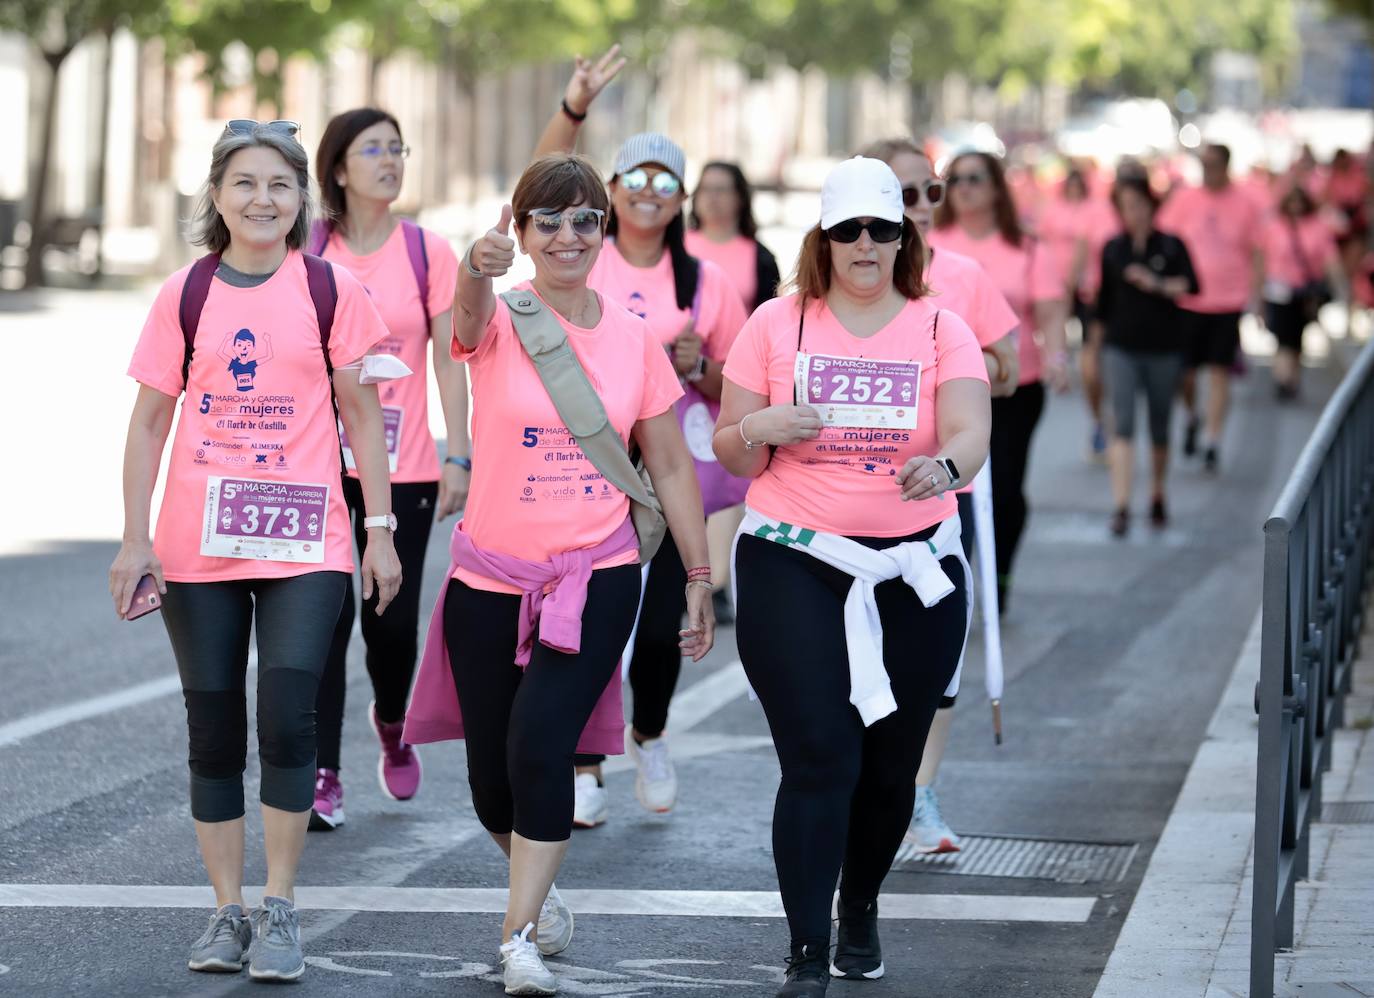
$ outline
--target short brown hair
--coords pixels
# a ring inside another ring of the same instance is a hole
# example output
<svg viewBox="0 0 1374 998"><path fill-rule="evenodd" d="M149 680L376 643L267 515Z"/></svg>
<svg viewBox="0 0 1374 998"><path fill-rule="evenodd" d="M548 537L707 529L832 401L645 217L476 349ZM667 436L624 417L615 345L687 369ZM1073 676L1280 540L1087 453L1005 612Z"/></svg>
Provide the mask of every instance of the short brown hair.
<svg viewBox="0 0 1374 998"><path fill-rule="evenodd" d="M229 162L236 153L244 149L255 147L269 148L280 154L295 175L301 199L299 213L285 240L288 248L301 249L306 245L314 204L310 191L307 153L297 139L259 124L249 133L225 131L213 147L210 171L200 193L194 215L190 222L189 241L194 245L206 247L211 253L222 253L230 245L230 233L213 200L213 195L222 186Z"/></svg>
<svg viewBox="0 0 1374 998"><path fill-rule="evenodd" d="M881 160L890 166L895 158L901 153L909 153L930 161L929 155L912 139L908 137L895 137L880 140L870 143L861 150L858 155Z"/></svg>
<svg viewBox="0 0 1374 998"><path fill-rule="evenodd" d="M587 207L600 210L609 214L609 200L605 184L595 166L584 157L574 154L554 153L537 158L524 171L516 184L511 201L515 229L522 230L530 214L537 209L559 210L580 203Z"/></svg>
<svg viewBox="0 0 1374 998"><path fill-rule="evenodd" d="M803 309L809 299L824 299L830 288L832 276L832 263L830 240L818 224L807 232L800 250L795 271L787 284L800 295ZM931 290L924 280L925 256L925 243L919 231L909 219L904 217L902 224L902 238L893 266L893 285L907 299L919 299L930 294Z"/></svg>

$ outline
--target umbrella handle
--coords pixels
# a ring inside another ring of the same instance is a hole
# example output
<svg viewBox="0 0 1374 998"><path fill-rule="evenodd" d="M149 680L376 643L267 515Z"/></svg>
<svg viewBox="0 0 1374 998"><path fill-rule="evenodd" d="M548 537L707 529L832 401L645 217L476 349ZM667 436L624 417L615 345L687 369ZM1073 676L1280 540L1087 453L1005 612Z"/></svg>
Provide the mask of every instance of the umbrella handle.
<svg viewBox="0 0 1374 998"><path fill-rule="evenodd" d="M1001 699L992 699L991 704L995 744L999 746L1003 743L1001 705Z"/></svg>

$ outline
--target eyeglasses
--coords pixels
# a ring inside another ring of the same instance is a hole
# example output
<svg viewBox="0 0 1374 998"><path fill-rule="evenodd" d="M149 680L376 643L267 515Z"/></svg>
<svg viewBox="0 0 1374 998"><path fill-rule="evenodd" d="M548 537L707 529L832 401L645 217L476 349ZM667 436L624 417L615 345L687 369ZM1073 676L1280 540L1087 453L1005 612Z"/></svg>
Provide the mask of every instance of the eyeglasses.
<svg viewBox="0 0 1374 998"><path fill-rule="evenodd" d="M636 168L619 175L619 182L629 193L637 193L651 185L653 193L658 197L666 199L677 195L681 189L681 181L674 174L664 171L657 172L652 177L642 168Z"/></svg>
<svg viewBox="0 0 1374 998"><path fill-rule="evenodd" d="M913 207L917 205L923 192L929 205L936 206L943 201L945 193L945 183L937 180L923 182L920 186L911 185L902 187L902 198L904 206Z"/></svg>
<svg viewBox="0 0 1374 998"><path fill-rule="evenodd" d="M967 174L953 174L948 177L946 182L950 188L963 184L972 187L980 186L988 182L989 178L986 173L969 173Z"/></svg>
<svg viewBox="0 0 1374 998"><path fill-rule="evenodd" d="M873 219L867 222L857 219L849 219L838 223L827 230L825 234L831 241L848 244L858 241L864 231L868 232L874 243L888 243L896 241L902 236L903 224L880 219Z"/></svg>
<svg viewBox="0 0 1374 998"><path fill-rule="evenodd" d="M580 236L590 236L600 231L605 213L602 209L584 208L572 208L560 210L540 208L530 211L528 217L533 221L535 229L540 235L549 236L557 235L561 230L565 221L569 222L574 233Z"/></svg>
<svg viewBox="0 0 1374 998"><path fill-rule="evenodd" d="M408 158L412 148L402 143L391 143L387 145L383 145L374 141L348 154L361 156L371 159L378 159L385 155L402 159Z"/></svg>
<svg viewBox="0 0 1374 998"><path fill-rule="evenodd" d="M293 139L299 143L300 125L296 122L288 120L275 120L263 123L252 119L231 119L226 123L225 130L236 135L251 135L256 130L260 128L281 134Z"/></svg>

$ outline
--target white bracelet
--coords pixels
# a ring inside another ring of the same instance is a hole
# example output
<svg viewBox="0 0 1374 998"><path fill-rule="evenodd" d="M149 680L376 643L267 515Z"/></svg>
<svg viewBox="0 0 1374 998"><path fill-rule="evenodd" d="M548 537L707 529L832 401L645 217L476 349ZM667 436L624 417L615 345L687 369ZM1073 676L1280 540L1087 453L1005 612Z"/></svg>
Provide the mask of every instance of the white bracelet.
<svg viewBox="0 0 1374 998"><path fill-rule="evenodd" d="M751 451L767 444L763 441L756 442L750 441L745 432L745 422L749 415L755 414L751 412L742 417L738 425L739 434L747 450Z"/></svg>
<svg viewBox="0 0 1374 998"><path fill-rule="evenodd" d="M465 268L470 275L477 278L482 278L487 276L472 265L471 258L471 253L476 245L475 241L469 248L463 257L463 261Z"/></svg>

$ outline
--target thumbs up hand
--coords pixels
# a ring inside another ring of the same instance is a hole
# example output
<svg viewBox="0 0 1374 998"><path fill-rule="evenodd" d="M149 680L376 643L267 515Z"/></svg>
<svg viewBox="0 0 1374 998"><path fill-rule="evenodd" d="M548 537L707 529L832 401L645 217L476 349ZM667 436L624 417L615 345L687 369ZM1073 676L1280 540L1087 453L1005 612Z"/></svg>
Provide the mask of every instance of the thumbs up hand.
<svg viewBox="0 0 1374 998"><path fill-rule="evenodd" d="M508 235L513 215L511 204L505 204L502 209L501 219L496 226L491 229L475 242L469 252L469 263L483 277L492 278L499 277L507 273L514 261L516 242Z"/></svg>

